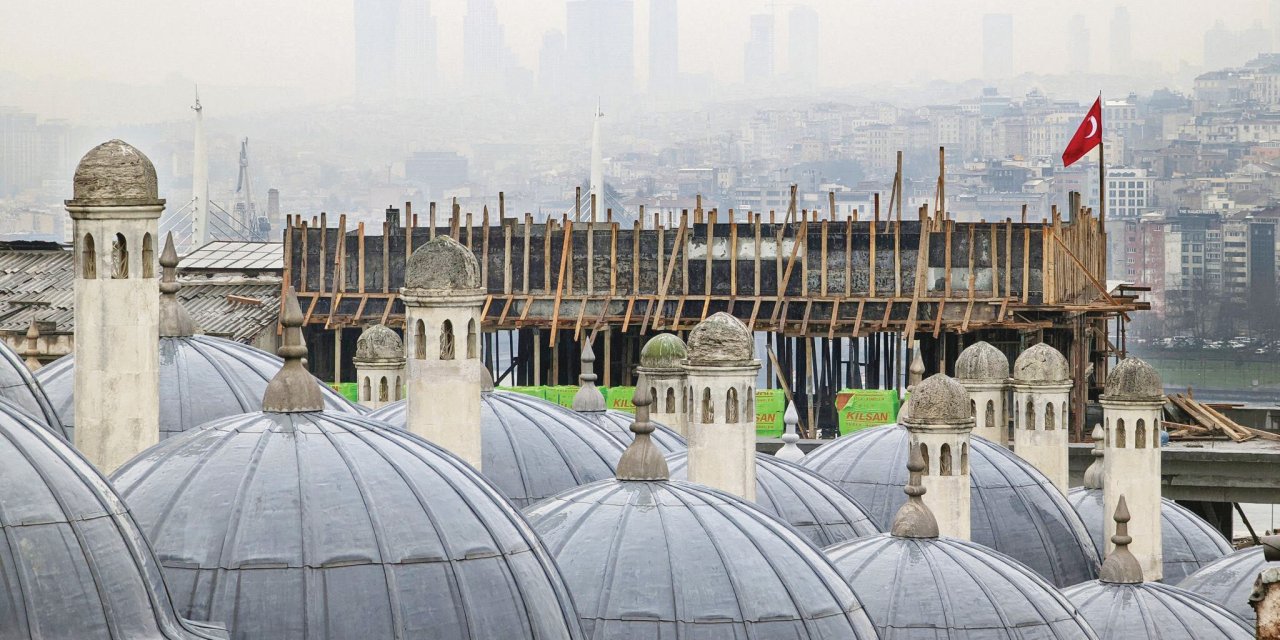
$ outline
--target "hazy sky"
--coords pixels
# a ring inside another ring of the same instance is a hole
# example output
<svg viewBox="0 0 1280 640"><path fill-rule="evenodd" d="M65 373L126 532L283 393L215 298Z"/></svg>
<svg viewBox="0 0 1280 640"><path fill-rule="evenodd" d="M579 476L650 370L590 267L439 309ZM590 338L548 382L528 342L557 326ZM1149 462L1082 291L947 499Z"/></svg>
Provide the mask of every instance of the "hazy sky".
<svg viewBox="0 0 1280 640"><path fill-rule="evenodd" d="M352 0L3 0L0 24L0 74L7 72L29 80L91 79L142 84L161 82L176 75L210 85L289 87L308 99L341 98L350 92L353 54ZM975 77L981 68L981 15L992 11L1014 16L1016 71L1065 72L1066 25L1072 14L1084 14L1092 34L1093 67L1106 70L1111 15L1116 5L1126 5L1132 17L1134 58L1158 61L1167 68L1202 62L1203 31L1219 19L1231 28L1272 25L1269 0L966 0L805 0L818 10L822 22L820 79L824 85ZM741 79L743 50L749 14L769 10L765 0L680 0L681 67L684 72L710 72L727 81ZM496 0L511 46L525 66L534 70L543 32L565 25L563 0ZM430 3L439 25L441 73L456 78L461 56L461 26L466 0L435 0ZM636 55L640 80L646 72L648 0L636 0ZM785 69L785 15L793 3L777 2L779 67Z"/></svg>

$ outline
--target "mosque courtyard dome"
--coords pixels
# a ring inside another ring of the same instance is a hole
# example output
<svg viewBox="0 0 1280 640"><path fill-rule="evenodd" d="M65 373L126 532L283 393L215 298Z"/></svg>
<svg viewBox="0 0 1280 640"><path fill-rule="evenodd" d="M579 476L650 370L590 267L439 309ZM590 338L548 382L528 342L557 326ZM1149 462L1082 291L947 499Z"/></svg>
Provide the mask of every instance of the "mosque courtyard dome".
<svg viewBox="0 0 1280 640"><path fill-rule="evenodd" d="M1063 495L1043 474L1008 450L975 435L970 439L971 514L971 539L1024 563L1059 588L1095 578L1099 562L1098 552L1082 521ZM806 456L801 465L818 473L852 495L874 521L888 523L905 500L902 489L907 479L906 461L909 432L900 425L886 425L857 431L819 447Z"/></svg>
<svg viewBox="0 0 1280 640"><path fill-rule="evenodd" d="M870 519L859 504L839 487L808 469L767 454L756 453L756 506L767 513L789 524L817 547L822 548L851 539L879 534L881 527ZM666 457L672 479L687 480L687 450Z"/></svg>
<svg viewBox="0 0 1280 640"><path fill-rule="evenodd" d="M1261 546L1254 546L1236 551L1209 564L1183 579L1177 586L1201 596L1227 609L1240 618L1251 624L1256 620L1256 613L1249 603L1249 597L1258 576L1265 568L1280 568L1280 562L1267 562Z"/></svg>
<svg viewBox="0 0 1280 640"><path fill-rule="evenodd" d="M150 547L125 505L98 471L58 436L6 401L0 401L0 545L0 569L5 577L0 583L0 638L164 638L172 640L225 637L218 631L179 619Z"/></svg>
<svg viewBox="0 0 1280 640"><path fill-rule="evenodd" d="M54 433L70 441L73 433L65 427L42 386L18 354L3 341L0 341L0 398L27 412Z"/></svg>

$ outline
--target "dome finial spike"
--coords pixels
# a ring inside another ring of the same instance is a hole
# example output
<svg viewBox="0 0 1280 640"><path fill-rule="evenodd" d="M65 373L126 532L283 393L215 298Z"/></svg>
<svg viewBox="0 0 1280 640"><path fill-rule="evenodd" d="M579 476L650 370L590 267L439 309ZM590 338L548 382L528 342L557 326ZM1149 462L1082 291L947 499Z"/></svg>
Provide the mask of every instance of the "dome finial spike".
<svg viewBox="0 0 1280 640"><path fill-rule="evenodd" d="M581 373L579 377L580 387L573 398L572 409L581 412L601 412L606 410L606 404L604 396L596 386L597 377L594 372L593 365L595 358L591 345L591 336L584 340L581 355Z"/></svg>
<svg viewBox="0 0 1280 640"><path fill-rule="evenodd" d="M177 295L181 287L177 280L176 272L179 261L172 235L170 231L166 236L165 244L159 260L162 271L160 285L160 308L159 337L188 337L194 335L196 326Z"/></svg>
<svg viewBox="0 0 1280 640"><path fill-rule="evenodd" d="M1083 487L1087 489L1094 489L1101 490L1103 486L1103 461L1105 441L1105 434L1100 424L1095 424L1091 434L1094 444L1092 452L1093 460L1090 466L1086 469L1083 479Z"/></svg>
<svg viewBox="0 0 1280 640"><path fill-rule="evenodd" d="M1143 574L1141 566L1137 558L1128 550L1128 545L1132 542L1132 538L1128 535L1128 524L1130 517L1125 497L1121 494L1113 518L1116 524L1116 531L1110 541L1116 546L1103 562L1099 572L1099 581L1104 583L1125 584L1137 584L1143 582Z"/></svg>
<svg viewBox="0 0 1280 640"><path fill-rule="evenodd" d="M923 360L921 350L917 344L913 350L913 355L908 372L908 386L909 388L919 384L923 381L926 369Z"/></svg>
<svg viewBox="0 0 1280 640"><path fill-rule="evenodd" d="M637 380L633 400L636 412L634 422L631 426L631 431L635 434L632 442L623 454L617 466L616 479L623 481L667 481L670 476L668 465L662 453L652 441L651 434L656 428L650 421L649 406L653 400L649 397L647 382L641 375Z"/></svg>
<svg viewBox="0 0 1280 640"><path fill-rule="evenodd" d="M317 381L304 367L302 361L307 355L302 329L304 319L294 288L290 286L284 299L280 321L283 328L282 342L277 352L284 360L284 365L267 386L263 400L263 412L286 413L323 411L324 401Z"/></svg>
<svg viewBox="0 0 1280 640"><path fill-rule="evenodd" d="M799 437L797 430L799 419L794 402L788 404L784 414L784 420L785 430L781 438L784 444L774 455L779 458L791 462L798 462L805 457L805 453L797 444Z"/></svg>
<svg viewBox="0 0 1280 640"><path fill-rule="evenodd" d="M41 365L39 361L39 338L40 334L36 319L33 317L30 322L28 329L25 335L24 364L32 371L39 369Z"/></svg>
<svg viewBox="0 0 1280 640"><path fill-rule="evenodd" d="M900 507L894 518L891 529L891 534L896 537L919 538L936 538L940 536L937 520L921 497L927 492L922 483L923 473L926 467L919 448L914 445L909 445L909 454L907 467L910 475L904 490L908 497L907 501Z"/></svg>

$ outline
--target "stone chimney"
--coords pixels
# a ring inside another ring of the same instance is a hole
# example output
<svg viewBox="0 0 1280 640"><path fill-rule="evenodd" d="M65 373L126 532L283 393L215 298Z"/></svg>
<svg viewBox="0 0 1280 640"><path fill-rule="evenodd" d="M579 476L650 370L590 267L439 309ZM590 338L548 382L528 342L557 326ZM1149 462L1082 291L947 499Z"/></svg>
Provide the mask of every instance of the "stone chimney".
<svg viewBox="0 0 1280 640"><path fill-rule="evenodd" d="M357 340L355 356L353 360L356 370L359 405L375 409L402 399L406 373L406 361L402 339L392 330L381 324L374 324L365 328Z"/></svg>
<svg viewBox="0 0 1280 640"><path fill-rule="evenodd" d="M111 140L89 151L80 161L73 180L73 198L64 204L73 221L75 268L75 447L106 475L159 440L159 281L155 245L159 242L157 223L166 203L159 197L154 166L144 154L121 140Z"/></svg>
<svg viewBox="0 0 1280 640"><path fill-rule="evenodd" d="M910 434L909 443L918 453L924 465L922 484L930 496L929 502L941 535L964 539L970 539L970 484L969 461L970 437L974 424L971 409L971 399L963 386L944 374L935 374L914 387L908 401L907 416L900 421Z"/></svg>
<svg viewBox="0 0 1280 640"><path fill-rule="evenodd" d="M400 295L405 303L408 369L406 426L408 430L454 453L479 470L481 466L481 417L480 410L482 378L487 373L479 357L480 315L485 295L478 262L472 252L447 235L439 235L414 251L406 266L405 283Z"/></svg>
<svg viewBox="0 0 1280 640"><path fill-rule="evenodd" d="M1249 600L1256 613L1256 640L1280 640L1280 568L1270 567L1264 569L1257 578ZM1264 550L1264 559L1269 563L1280 562L1280 536L1268 536L1261 539Z"/></svg>
<svg viewBox="0 0 1280 640"><path fill-rule="evenodd" d="M688 417L686 412L688 383L687 374L681 363L688 357L686 346L678 336L669 333L657 334L647 341L641 351L638 372L647 382L650 392L652 420L675 430L683 436L688 436Z"/></svg>
<svg viewBox="0 0 1280 640"><path fill-rule="evenodd" d="M702 321L690 332L684 368L688 378L688 480L720 489L753 502L756 496L755 423L754 399L756 376L761 364L754 356L754 337L743 323L727 313L719 312Z"/></svg>
<svg viewBox="0 0 1280 640"><path fill-rule="evenodd" d="M979 341L963 350L955 363L956 380L970 393L975 424L973 433L1001 446L1008 446L1007 414L1005 405L1006 393L1009 383L1010 368L1008 359L1000 350L984 341Z"/></svg>
<svg viewBox="0 0 1280 640"><path fill-rule="evenodd" d="M1104 414L1103 490L1105 513L1114 513L1123 495L1133 516L1131 551L1141 565L1144 579L1150 583L1162 579L1161 460L1160 435L1162 430L1161 415L1165 400L1161 378L1156 370L1140 359L1131 356L1120 361L1107 377L1104 392L1099 398ZM1115 546L1109 541L1116 534L1115 523L1108 519L1105 524L1106 553L1110 553Z"/></svg>
<svg viewBox="0 0 1280 640"><path fill-rule="evenodd" d="M1065 495L1069 488L1068 481L1069 426L1068 413L1069 398L1072 385L1067 361L1061 353L1046 343L1039 343L1025 350L1016 360L1013 368L1014 412L1014 451L1022 458L1037 468ZM1106 513L1113 513L1115 505L1109 505Z"/></svg>

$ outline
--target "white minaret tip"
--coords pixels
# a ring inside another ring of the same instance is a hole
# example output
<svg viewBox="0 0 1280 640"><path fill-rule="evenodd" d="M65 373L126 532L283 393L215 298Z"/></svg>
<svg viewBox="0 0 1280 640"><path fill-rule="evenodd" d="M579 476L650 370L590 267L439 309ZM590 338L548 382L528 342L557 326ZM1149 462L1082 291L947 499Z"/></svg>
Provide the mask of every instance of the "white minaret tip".
<svg viewBox="0 0 1280 640"><path fill-rule="evenodd" d="M797 430L799 420L797 411L794 403L788 403L784 416L785 431L781 438L784 444L775 454L777 458L797 463L804 458L806 454L797 444L799 437Z"/></svg>

